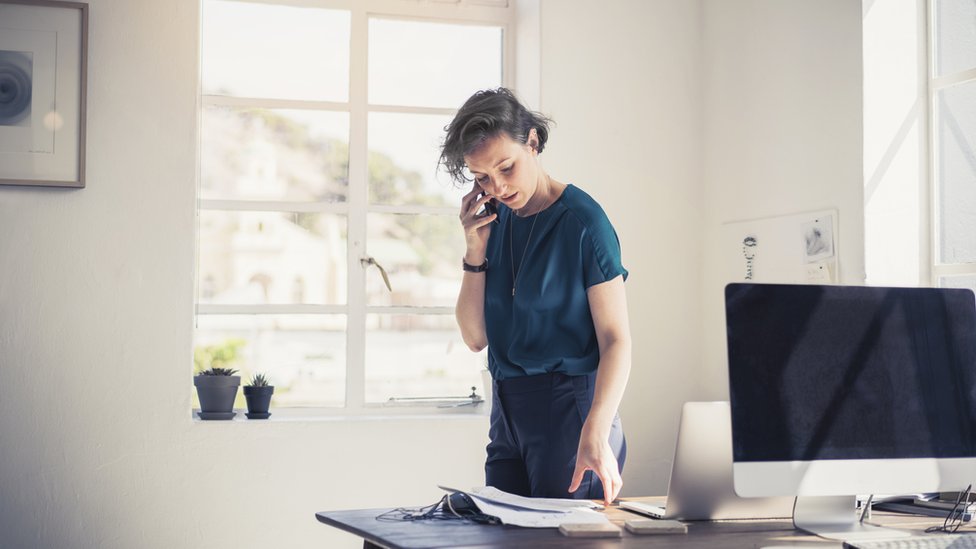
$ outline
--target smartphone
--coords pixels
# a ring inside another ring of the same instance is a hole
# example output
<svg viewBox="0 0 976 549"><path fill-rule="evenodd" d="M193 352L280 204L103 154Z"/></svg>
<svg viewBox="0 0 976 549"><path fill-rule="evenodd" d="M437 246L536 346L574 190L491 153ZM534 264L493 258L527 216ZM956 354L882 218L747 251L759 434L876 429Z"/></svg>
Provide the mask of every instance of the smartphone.
<svg viewBox="0 0 976 549"><path fill-rule="evenodd" d="M485 203L483 209L477 213L478 217L484 217L489 216L493 214L497 214L497 208L495 205L495 199L493 198ZM478 195L479 200L485 196L484 191Z"/></svg>

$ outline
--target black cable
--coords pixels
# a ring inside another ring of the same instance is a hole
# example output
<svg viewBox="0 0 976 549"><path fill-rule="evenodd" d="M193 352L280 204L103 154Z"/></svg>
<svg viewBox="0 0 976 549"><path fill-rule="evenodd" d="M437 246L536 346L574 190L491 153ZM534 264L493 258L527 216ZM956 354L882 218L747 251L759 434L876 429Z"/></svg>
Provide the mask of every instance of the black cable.
<svg viewBox="0 0 976 549"><path fill-rule="evenodd" d="M970 483L963 491L958 494L954 505L947 515L942 526L937 526L929 527L924 531L928 533L935 532L955 533L960 527L963 521L963 517L970 503L969 498L972 487Z"/></svg>
<svg viewBox="0 0 976 549"><path fill-rule="evenodd" d="M433 504L418 508L395 508L375 516L376 520L393 522L404 521L434 520L471 522L483 524L500 524L501 520L496 517L482 513L476 508L456 509L451 502L449 494L444 496Z"/></svg>

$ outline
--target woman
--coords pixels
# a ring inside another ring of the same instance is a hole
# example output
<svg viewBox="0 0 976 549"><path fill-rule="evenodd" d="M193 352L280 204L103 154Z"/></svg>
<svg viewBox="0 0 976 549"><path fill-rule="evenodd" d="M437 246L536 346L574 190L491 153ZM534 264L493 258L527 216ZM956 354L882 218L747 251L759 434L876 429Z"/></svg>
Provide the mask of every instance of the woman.
<svg viewBox="0 0 976 549"><path fill-rule="evenodd" d="M476 92L462 107L448 126L440 160L457 183L474 182L473 188L462 199L460 217L466 240L463 280L455 312L465 343L476 352L488 347L488 366L495 381L486 462L486 484L514 494L536 497L570 497L604 500L608 505L619 493L626 446L617 411L631 367L631 348L624 285L628 273L621 264L618 237L601 207L581 189L549 177L538 161L548 138L548 119L523 107L507 88Z"/></svg>

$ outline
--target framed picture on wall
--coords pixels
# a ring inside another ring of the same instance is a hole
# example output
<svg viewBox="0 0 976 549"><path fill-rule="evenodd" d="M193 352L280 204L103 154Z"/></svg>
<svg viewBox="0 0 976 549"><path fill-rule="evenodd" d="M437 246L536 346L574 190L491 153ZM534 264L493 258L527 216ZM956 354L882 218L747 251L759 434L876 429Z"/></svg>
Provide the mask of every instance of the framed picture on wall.
<svg viewBox="0 0 976 549"><path fill-rule="evenodd" d="M85 186L85 121L86 115L88 3L45 0L0 0L0 185L56 186L81 188Z"/></svg>

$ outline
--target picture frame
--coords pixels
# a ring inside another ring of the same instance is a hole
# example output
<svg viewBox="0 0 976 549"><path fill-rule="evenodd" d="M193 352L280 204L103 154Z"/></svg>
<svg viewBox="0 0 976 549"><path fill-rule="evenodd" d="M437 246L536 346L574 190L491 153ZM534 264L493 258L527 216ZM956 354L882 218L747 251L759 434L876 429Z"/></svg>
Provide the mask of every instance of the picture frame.
<svg viewBox="0 0 976 549"><path fill-rule="evenodd" d="M88 3L52 0L0 0L0 128L0 185L48 186L78 188L85 188L88 19Z"/></svg>

